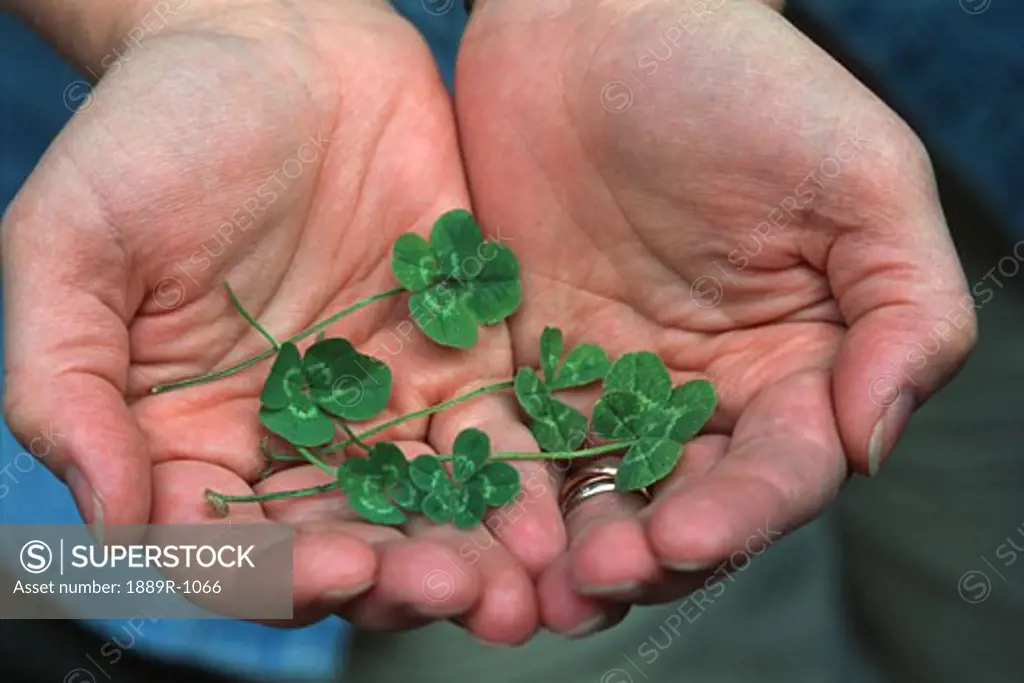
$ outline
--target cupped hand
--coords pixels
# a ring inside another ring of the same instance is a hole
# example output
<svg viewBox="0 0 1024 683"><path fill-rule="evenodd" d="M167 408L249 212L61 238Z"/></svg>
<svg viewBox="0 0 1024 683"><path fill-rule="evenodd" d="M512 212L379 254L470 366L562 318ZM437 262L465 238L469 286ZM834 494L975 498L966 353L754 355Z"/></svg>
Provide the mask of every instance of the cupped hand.
<svg viewBox="0 0 1024 683"><path fill-rule="evenodd" d="M229 365L263 350L267 344L231 307L222 283L228 281L242 303L277 339L285 339L355 301L396 286L388 268L392 241L401 231L427 231L442 211L469 205L450 103L428 50L414 30L385 3L377 1L205 4L183 9L110 70L46 154L11 206L4 223L6 414L13 431L26 443L50 426L62 436L45 462L70 485L84 519L96 527L133 523L220 523L204 500L204 489L246 496L325 483L327 475L312 466L295 467L261 480L259 394L270 361L218 381L150 396L148 388ZM484 641L520 642L538 626L535 593L530 577L561 551L565 537L553 494L538 499L498 544L485 529L470 533L416 524L399 530L362 523L336 492L319 498L232 506L229 522L290 524L296 528L294 579L295 624L306 623L338 610L363 628L404 628L437 618L457 619ZM513 373L506 326L487 327L475 351L459 352L434 346L409 321L407 297L379 301L326 330L392 365L395 387L385 417L414 411ZM475 424L489 433L497 449L521 451L536 447L506 398L492 397L385 433L410 455L449 450L458 430Z"/></svg>
<svg viewBox="0 0 1024 683"><path fill-rule="evenodd" d="M974 311L938 200L929 161L916 137L894 113L765 3L736 0L702 3L559 0L543 3L478 2L461 49L456 79L456 109L474 204L482 224L499 230L521 257L526 302L511 324L515 364L537 364L536 339L545 324L562 325L570 342L598 341L613 355L648 348L664 358L678 383L698 375L711 378L721 403L707 433L688 445L678 469L658 487L649 507L637 495L603 494L584 502L567 520L570 548L542 577L538 588L544 623L558 632L587 632L615 622L633 602L663 601L723 578L781 535L816 516L852 472L874 474L889 454L912 411L952 377L976 338Z"/></svg>

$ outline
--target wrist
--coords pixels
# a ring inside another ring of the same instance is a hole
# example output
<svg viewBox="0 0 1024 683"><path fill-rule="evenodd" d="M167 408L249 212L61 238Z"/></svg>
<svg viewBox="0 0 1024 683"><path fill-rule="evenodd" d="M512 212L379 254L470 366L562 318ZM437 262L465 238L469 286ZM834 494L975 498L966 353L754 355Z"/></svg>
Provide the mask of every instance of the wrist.
<svg viewBox="0 0 1024 683"><path fill-rule="evenodd" d="M259 0L119 0L7 0L11 9L46 39L72 63L99 78L113 65L142 46L143 42L175 25L197 20L243 6L247 9L260 4Z"/></svg>
<svg viewBox="0 0 1024 683"><path fill-rule="evenodd" d="M157 4L143 0L8 0L12 11L33 28L74 64L96 72L100 59L130 30L129 26L143 4ZM169 9L184 3L189 0L166 0Z"/></svg>
<svg viewBox="0 0 1024 683"><path fill-rule="evenodd" d="M760 3L778 11L782 12L785 6L786 0L751 0L751 1ZM474 8L478 5L484 4L485 0L464 0L464 4L466 13L470 14Z"/></svg>

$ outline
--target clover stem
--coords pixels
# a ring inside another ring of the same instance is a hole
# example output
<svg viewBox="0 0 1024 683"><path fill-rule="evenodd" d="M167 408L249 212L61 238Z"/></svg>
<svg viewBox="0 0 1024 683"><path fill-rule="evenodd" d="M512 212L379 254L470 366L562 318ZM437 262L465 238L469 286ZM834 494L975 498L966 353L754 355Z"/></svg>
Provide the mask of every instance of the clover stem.
<svg viewBox="0 0 1024 683"><path fill-rule="evenodd" d="M509 380L485 386L451 399L442 403L396 417L364 431L355 437L321 450L321 454L330 454L342 449L354 443L359 443L354 439L365 440L394 426L439 412L458 404L484 394L490 393L514 387L514 381Z"/></svg>
<svg viewBox="0 0 1024 683"><path fill-rule="evenodd" d="M260 446L260 450L266 460L271 463L278 460L305 460L299 456L282 455L277 453L269 446L269 437L265 436L261 439Z"/></svg>
<svg viewBox="0 0 1024 683"><path fill-rule="evenodd" d="M265 338L268 340L275 350L279 350L281 345L245 308L235 294L229 283L225 280L224 286L234 307L243 318Z"/></svg>
<svg viewBox="0 0 1024 683"><path fill-rule="evenodd" d="M298 455L280 454L274 453L269 456L274 462L307 462L307 458Z"/></svg>
<svg viewBox="0 0 1024 683"><path fill-rule="evenodd" d="M262 481L273 474L274 470L274 463L268 461L264 467L257 476L257 481Z"/></svg>
<svg viewBox="0 0 1024 683"><path fill-rule="evenodd" d="M329 466L307 449L302 447L297 446L296 449L303 457L306 460L320 469L333 477L337 477L337 469Z"/></svg>
<svg viewBox="0 0 1024 683"><path fill-rule="evenodd" d="M292 490L273 492L248 496L223 495L209 490L205 493L207 500L223 515L227 515L227 504L234 502L259 502L315 495L329 491L341 486L341 482L337 478L337 470L328 466L305 448L299 447L297 449L304 459L315 465L332 476L333 480L321 485ZM630 447L634 441L612 443L578 451L542 453L534 452L512 452L492 453L488 460L568 460L599 455ZM436 456L439 460L448 461L454 457L450 454Z"/></svg>
<svg viewBox="0 0 1024 683"><path fill-rule="evenodd" d="M246 495L226 495L211 491L206 492L207 500L220 510L229 503L238 502L257 502L277 500L314 495L326 492L340 487L340 482L336 480L321 485L292 490L271 492L262 494Z"/></svg>
<svg viewBox="0 0 1024 683"><path fill-rule="evenodd" d="M208 382L238 373L275 354L278 347L275 346L245 360L223 369L202 374L197 376L163 384L155 385L149 389L152 395ZM319 332L344 317L359 310L372 303L407 291L400 286L362 299L341 310L318 323L286 339L285 342L294 343Z"/></svg>
<svg viewBox="0 0 1024 683"><path fill-rule="evenodd" d="M276 453L270 447L268 437L263 437L260 444L260 449L268 464L268 469L272 468L274 462L306 462L306 458L298 455L284 454Z"/></svg>
<svg viewBox="0 0 1024 683"><path fill-rule="evenodd" d="M362 439L360 436L355 434L346 420L340 420L340 424L348 436L348 440L368 452L370 448Z"/></svg>
<svg viewBox="0 0 1024 683"><path fill-rule="evenodd" d="M559 452L499 452L491 453L487 460L568 460L594 456L616 451L630 447L635 442L627 441L607 444L577 451ZM453 456L448 454L437 456L442 460L451 460Z"/></svg>

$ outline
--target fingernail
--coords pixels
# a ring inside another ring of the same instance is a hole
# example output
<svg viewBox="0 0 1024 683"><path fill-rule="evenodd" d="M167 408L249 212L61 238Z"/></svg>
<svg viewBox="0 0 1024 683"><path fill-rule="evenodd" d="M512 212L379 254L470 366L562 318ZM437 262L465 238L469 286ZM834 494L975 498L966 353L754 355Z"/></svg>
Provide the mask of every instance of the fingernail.
<svg viewBox="0 0 1024 683"><path fill-rule="evenodd" d="M868 446L868 467L870 476L876 475L881 465L894 448L913 411L915 404L915 398L909 390L904 389L897 400L886 409L872 430Z"/></svg>
<svg viewBox="0 0 1024 683"><path fill-rule="evenodd" d="M104 516L101 501L91 485L78 468L70 468L67 473L65 478L85 523L89 525L98 544L103 545L103 524Z"/></svg>
<svg viewBox="0 0 1024 683"><path fill-rule="evenodd" d="M605 623L605 618L604 614L596 614L584 621L576 627L565 634L566 638L580 638L592 634L602 629Z"/></svg>
<svg viewBox="0 0 1024 683"><path fill-rule="evenodd" d="M509 649L515 646L508 643L490 641L479 638L476 638L476 640L480 645L491 648L504 649Z"/></svg>
<svg viewBox="0 0 1024 683"><path fill-rule="evenodd" d="M629 581L612 584L592 585L584 585L577 588L581 594L589 596L597 596L613 594L629 593L637 590L641 585L635 581Z"/></svg>
<svg viewBox="0 0 1024 683"><path fill-rule="evenodd" d="M372 579L358 584L349 588L329 591L324 596L325 600L331 602L340 602L345 601L364 593L373 586L374 582Z"/></svg>
<svg viewBox="0 0 1024 683"><path fill-rule="evenodd" d="M705 571L715 566L715 562L697 561L664 561L663 565L672 570L682 572L698 572Z"/></svg>

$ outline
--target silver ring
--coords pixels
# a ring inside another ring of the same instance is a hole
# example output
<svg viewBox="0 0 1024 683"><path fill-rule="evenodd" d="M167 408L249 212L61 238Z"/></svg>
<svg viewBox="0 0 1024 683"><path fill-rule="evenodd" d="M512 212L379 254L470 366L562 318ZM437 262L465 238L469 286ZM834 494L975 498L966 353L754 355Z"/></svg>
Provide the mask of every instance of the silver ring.
<svg viewBox="0 0 1024 683"><path fill-rule="evenodd" d="M615 480L618 467L609 465L587 465L570 474L567 478L560 495L560 507L564 518L587 499L606 493L634 493L643 497L646 503L651 502L651 495L647 489L643 489L627 492L618 491L615 484Z"/></svg>

